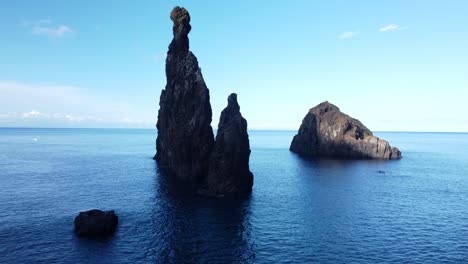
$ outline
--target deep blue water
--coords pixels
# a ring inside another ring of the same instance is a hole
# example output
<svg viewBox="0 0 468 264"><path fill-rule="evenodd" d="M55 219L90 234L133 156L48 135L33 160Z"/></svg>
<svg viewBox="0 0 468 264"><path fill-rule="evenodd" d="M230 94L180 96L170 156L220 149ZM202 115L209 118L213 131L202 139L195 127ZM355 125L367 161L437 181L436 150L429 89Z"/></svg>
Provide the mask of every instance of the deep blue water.
<svg viewBox="0 0 468 264"><path fill-rule="evenodd" d="M151 130L74 129L0 129L0 263L262 263L315 263L440 263L445 262L468 263L468 134L452 133L375 133L402 150L404 158L398 161L304 160L287 150L295 131L250 131L251 169L255 177L252 197L243 199L221 198L210 199L184 195L171 186L159 172L153 159L156 132ZM90 241L76 238L73 233L73 219L79 211L93 208L114 209L121 219L115 238L104 241Z"/></svg>

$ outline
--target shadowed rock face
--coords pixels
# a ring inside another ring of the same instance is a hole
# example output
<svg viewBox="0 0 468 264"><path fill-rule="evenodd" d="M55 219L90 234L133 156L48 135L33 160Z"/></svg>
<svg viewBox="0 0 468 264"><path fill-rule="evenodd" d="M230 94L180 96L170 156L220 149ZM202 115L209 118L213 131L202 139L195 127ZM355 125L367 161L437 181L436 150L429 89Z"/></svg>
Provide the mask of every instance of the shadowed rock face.
<svg viewBox="0 0 468 264"><path fill-rule="evenodd" d="M97 238L101 238L113 235L115 232L118 222L118 218L113 211L103 211L94 209L87 211L81 212L76 217L74 221L74 230L77 235L81 237Z"/></svg>
<svg viewBox="0 0 468 264"><path fill-rule="evenodd" d="M391 147L388 142L373 135L373 133L358 120L351 117L341 112L338 107L327 102L323 102L310 110L303 120L297 135L293 139L289 150L305 156L320 157L354 158L359 159L397 159L401 158L401 152L395 147Z"/></svg>
<svg viewBox="0 0 468 264"><path fill-rule="evenodd" d="M250 149L249 142L249 138L247 132L247 121L242 117L237 99L237 95L234 93L228 97L228 106L222 111L218 127L215 146L211 155L209 171L205 186L202 192L211 195L218 195L246 193L251 192L253 181L253 175L250 171L249 166Z"/></svg>
<svg viewBox="0 0 468 264"><path fill-rule="evenodd" d="M158 162L160 168L173 179L182 180L177 182L191 190L198 190L199 194L216 195L247 193L251 191L253 183L253 176L249 169L249 161L250 151L247 130L247 123L240 113L236 94L231 94L228 99L228 106L222 112L215 144L212 127L211 128L212 114L209 92L204 81L196 58L189 50L190 14L183 8L175 7L171 13L170 17L173 22L173 39L169 47L166 62L166 69L167 85L161 94L157 125L158 135L156 142L157 153L154 157Z"/></svg>
<svg viewBox="0 0 468 264"><path fill-rule="evenodd" d="M154 158L158 161L159 166L170 174L182 180L187 180L199 183L205 178L208 171L209 158L214 144L214 137L211 125L212 115L209 92L199 68L197 59L189 49L188 34L191 30L189 13L183 8L175 7L171 13L170 17L173 22L173 39L169 47L166 62L166 70L167 84L160 97L157 127L158 135L156 142L157 153Z"/></svg>

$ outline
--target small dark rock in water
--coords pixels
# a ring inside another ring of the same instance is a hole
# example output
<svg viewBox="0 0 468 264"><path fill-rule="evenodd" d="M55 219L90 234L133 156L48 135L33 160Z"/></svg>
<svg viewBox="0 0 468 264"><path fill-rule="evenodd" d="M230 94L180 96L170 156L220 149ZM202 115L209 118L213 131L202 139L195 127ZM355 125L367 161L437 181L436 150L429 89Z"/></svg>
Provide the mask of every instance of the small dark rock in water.
<svg viewBox="0 0 468 264"><path fill-rule="evenodd" d="M110 236L114 234L118 223L118 218L115 214L113 210L109 211L103 211L95 209L87 211L81 212L75 217L74 224L74 230L77 235L83 237L97 238L106 237Z"/></svg>
<svg viewBox="0 0 468 264"><path fill-rule="evenodd" d="M379 170L378 173L382 174L386 174L386 172L381 170Z"/></svg>
<svg viewBox="0 0 468 264"><path fill-rule="evenodd" d="M249 143L249 139L247 131L247 121L242 117L237 99L237 95L234 93L228 97L228 106L222 111L218 127L215 145L210 160L209 172L206 181L205 188L200 192L209 195L214 195L218 196L228 194L235 194L250 193L253 185L253 175L249 168L249 159L251 151Z"/></svg>
<svg viewBox="0 0 468 264"><path fill-rule="evenodd" d="M291 143L290 150L304 156L319 157L353 158L360 159L401 159L401 152L395 147L391 147L388 142L373 135L371 131L358 120L351 117L341 112L338 107L328 102L324 102L309 110L303 121L298 132Z"/></svg>

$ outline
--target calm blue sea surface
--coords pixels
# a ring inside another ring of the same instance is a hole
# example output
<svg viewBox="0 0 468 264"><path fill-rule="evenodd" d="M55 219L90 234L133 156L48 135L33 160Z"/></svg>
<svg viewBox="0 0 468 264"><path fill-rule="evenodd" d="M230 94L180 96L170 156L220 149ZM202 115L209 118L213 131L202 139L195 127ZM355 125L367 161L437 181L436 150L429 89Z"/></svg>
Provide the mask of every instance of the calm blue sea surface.
<svg viewBox="0 0 468 264"><path fill-rule="evenodd" d="M159 173L154 160L156 130L76 129L0 129L0 263L301 263L468 263L468 134L454 133L375 133L403 151L404 159L396 161L305 160L287 150L295 131L250 131L251 169L255 177L253 193L248 199L211 199L187 196L171 186ZM114 209L120 218L119 228L113 240L91 241L76 238L73 233L73 220L79 211L93 208Z"/></svg>

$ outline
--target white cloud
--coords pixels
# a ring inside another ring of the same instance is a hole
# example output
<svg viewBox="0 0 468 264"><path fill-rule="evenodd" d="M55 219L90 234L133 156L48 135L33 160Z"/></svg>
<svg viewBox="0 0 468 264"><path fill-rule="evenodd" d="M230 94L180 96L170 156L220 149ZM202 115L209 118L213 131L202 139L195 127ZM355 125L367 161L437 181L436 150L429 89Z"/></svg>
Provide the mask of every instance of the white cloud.
<svg viewBox="0 0 468 264"><path fill-rule="evenodd" d="M77 115L67 114L55 113L53 114L43 113L36 110L30 110L32 111L21 113L12 112L6 113L0 113L0 119L26 119L33 120L31 119L42 120L50 120L61 121L74 122L78 123L86 121L105 122L105 120L91 115Z"/></svg>
<svg viewBox="0 0 468 264"><path fill-rule="evenodd" d="M35 126L68 127L111 127L134 128L153 128L155 121L151 120L137 120L126 117L121 118L117 117L107 117L105 118L92 115L80 115L56 113L51 114L47 113L43 113L36 110L32 110L24 113L9 112L5 113L0 113L0 127L5 126L18 126L22 127Z"/></svg>
<svg viewBox="0 0 468 264"><path fill-rule="evenodd" d="M22 115L23 118L39 118L44 117L48 118L50 116L45 114L38 112L40 111L32 110L32 111L24 113Z"/></svg>
<svg viewBox="0 0 468 264"><path fill-rule="evenodd" d="M31 32L32 34L36 35L52 37L56 38L68 36L75 34L75 31L69 26L62 24L54 24L52 20L47 19L43 19L33 23L31 23L27 21L23 21L21 22L21 26L28 28Z"/></svg>
<svg viewBox="0 0 468 264"><path fill-rule="evenodd" d="M36 35L44 35L52 37L60 37L74 33L73 32L73 30L69 27L65 25L60 25L55 28L50 28L46 27L36 26L32 28L32 33Z"/></svg>
<svg viewBox="0 0 468 264"><path fill-rule="evenodd" d="M5 113L0 113L0 119L3 119L16 118L20 115L19 114L15 112L9 112Z"/></svg>
<svg viewBox="0 0 468 264"><path fill-rule="evenodd" d="M398 25L394 24L390 24L385 26L384 26L379 29L380 33L381 32L393 31L402 28Z"/></svg>
<svg viewBox="0 0 468 264"><path fill-rule="evenodd" d="M352 38L358 35L359 33L359 31L347 31L345 32L344 32L338 36L339 37L337 38L341 40L348 39Z"/></svg>
<svg viewBox="0 0 468 264"><path fill-rule="evenodd" d="M9 111L14 110L17 112L21 112L27 109L44 109L45 111L54 110L50 108L58 107L62 109L70 108L74 109L78 106L81 106L86 102L91 100L86 94L76 87L69 86L47 85L32 85L16 82L4 82L0 81L0 94L3 94L0 98L0 110L4 109Z"/></svg>
<svg viewBox="0 0 468 264"><path fill-rule="evenodd" d="M104 119L102 118L96 117L92 115L80 116L76 116L69 114L68 114L63 117L66 121L74 122L78 122L78 123L90 121L95 122L104 122ZM59 114L60 115L55 114L56 117L57 115L59 119L63 116Z"/></svg>
<svg viewBox="0 0 468 264"><path fill-rule="evenodd" d="M94 94L87 90L78 87L68 86L46 85L33 85L15 82L0 82L0 126L24 126L75 127L142 127L153 128L156 121L156 107L148 109L143 108L135 109L141 105L132 105L127 102L119 102L110 98L110 94L104 97Z"/></svg>

